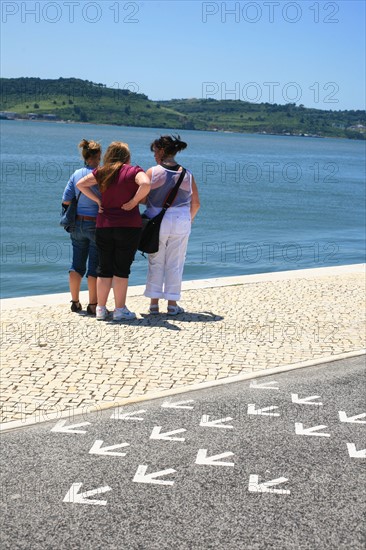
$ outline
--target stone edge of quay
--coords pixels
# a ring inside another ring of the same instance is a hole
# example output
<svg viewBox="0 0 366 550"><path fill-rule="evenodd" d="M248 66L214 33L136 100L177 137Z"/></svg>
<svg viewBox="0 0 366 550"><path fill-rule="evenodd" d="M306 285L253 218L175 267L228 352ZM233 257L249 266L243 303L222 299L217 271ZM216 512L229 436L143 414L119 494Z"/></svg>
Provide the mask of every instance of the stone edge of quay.
<svg viewBox="0 0 366 550"><path fill-rule="evenodd" d="M292 364L262 370L257 372L238 375L216 380L186 386L172 390L166 390L148 393L142 396L129 398L113 403L108 403L88 407L87 414L84 407L73 411L72 418L76 416L101 412L105 410L131 405L146 401L183 394L193 391L197 391L231 383L239 382L286 372L298 369L330 363L345 359L366 355L366 349L363 349L322 358L314 359ZM4 423L0 423L0 432L4 433L45 423L70 418L70 411L63 411L50 414L48 419L43 420L29 419L25 421L13 421Z"/></svg>
<svg viewBox="0 0 366 550"><path fill-rule="evenodd" d="M353 274L366 274L366 263L326 267L283 271L216 278L200 279L187 281L183 281L182 288L183 292L189 290L206 289L210 288L278 281L296 279L338 276ZM50 294L0 299L0 310L5 312L10 310L62 305L70 302L70 293L66 293ZM142 296L144 291L145 285L129 286L128 291L128 297ZM88 292L83 290L80 294L80 301L88 301Z"/></svg>

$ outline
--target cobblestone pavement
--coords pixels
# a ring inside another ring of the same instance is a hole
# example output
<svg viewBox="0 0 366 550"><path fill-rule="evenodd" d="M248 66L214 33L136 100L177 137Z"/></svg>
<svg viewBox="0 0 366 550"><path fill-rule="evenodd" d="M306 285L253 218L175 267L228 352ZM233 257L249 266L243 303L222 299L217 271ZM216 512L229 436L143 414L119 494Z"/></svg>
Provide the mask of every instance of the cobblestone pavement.
<svg viewBox="0 0 366 550"><path fill-rule="evenodd" d="M31 418L46 419L48 414L77 408L116 404L124 399L261 370L361 350L365 345L365 278L362 272L325 276L309 277L304 269L302 278L269 281L184 291L182 303L187 312L176 317L168 317L165 313L155 317L147 314L148 300L142 296L128 298L128 307L137 313L137 320L117 324L110 321L100 322L89 316L72 314L66 304L3 311L1 323L2 355L1 385L2 389L2 422Z"/></svg>

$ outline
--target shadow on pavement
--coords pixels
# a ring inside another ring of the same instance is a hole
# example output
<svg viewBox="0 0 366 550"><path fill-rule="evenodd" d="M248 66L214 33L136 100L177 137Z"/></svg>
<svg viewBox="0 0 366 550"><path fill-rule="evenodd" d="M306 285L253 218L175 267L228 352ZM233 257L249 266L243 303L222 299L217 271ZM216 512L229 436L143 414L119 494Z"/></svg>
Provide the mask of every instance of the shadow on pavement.
<svg viewBox="0 0 366 550"><path fill-rule="evenodd" d="M141 313L142 317L135 320L115 322L110 317L103 322L113 326L118 325L139 326L155 328L153 327L159 327L175 331L179 331L182 329L171 321L175 320L188 323L204 323L221 321L225 318L210 312L192 313L187 312L174 316L170 316L165 313L161 313L156 315Z"/></svg>

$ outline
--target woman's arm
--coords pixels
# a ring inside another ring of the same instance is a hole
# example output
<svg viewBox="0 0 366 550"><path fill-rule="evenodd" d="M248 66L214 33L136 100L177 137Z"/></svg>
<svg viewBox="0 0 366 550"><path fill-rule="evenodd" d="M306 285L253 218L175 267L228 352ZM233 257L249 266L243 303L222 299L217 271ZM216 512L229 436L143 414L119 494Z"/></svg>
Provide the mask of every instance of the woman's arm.
<svg viewBox="0 0 366 550"><path fill-rule="evenodd" d="M149 168L146 172L146 174L150 180L150 184L151 183L152 177L152 168ZM141 204L146 205L147 201L147 194L144 198L139 200L139 204ZM150 189L151 191L151 186Z"/></svg>
<svg viewBox="0 0 366 550"><path fill-rule="evenodd" d="M134 208L149 194L150 190L150 177L144 172L139 172L135 178L135 182L139 187L136 193L132 199L126 203L121 206L122 209L128 211Z"/></svg>
<svg viewBox="0 0 366 550"><path fill-rule="evenodd" d="M197 185L193 176L192 174L192 195L190 208L191 216L191 221L193 221L200 207L200 203Z"/></svg>
<svg viewBox="0 0 366 550"><path fill-rule="evenodd" d="M74 173L70 178L64 190L62 198L62 206L63 206L65 211L66 211L68 206L70 205L72 200L75 196L74 179Z"/></svg>
<svg viewBox="0 0 366 550"><path fill-rule="evenodd" d="M76 186L83 194L93 201L97 203L99 208L98 212L103 212L101 205L101 201L99 197L92 191L91 187L97 184L97 181L94 175L91 173L79 180Z"/></svg>

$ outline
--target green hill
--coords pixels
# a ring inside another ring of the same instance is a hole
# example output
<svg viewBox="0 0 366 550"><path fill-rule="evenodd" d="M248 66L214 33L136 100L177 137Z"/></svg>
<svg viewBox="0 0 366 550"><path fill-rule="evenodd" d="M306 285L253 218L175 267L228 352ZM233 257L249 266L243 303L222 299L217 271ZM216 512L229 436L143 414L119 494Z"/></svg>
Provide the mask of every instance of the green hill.
<svg viewBox="0 0 366 550"><path fill-rule="evenodd" d="M167 101L152 101L145 95L124 89L108 88L103 84L72 78L60 78L56 80L33 78L0 78L0 109L2 118L10 118L12 113L16 113L16 118L25 118L73 121L131 126L238 132L245 133L263 133L287 135L312 135L328 137L344 137L354 139L365 139L366 131L366 119L364 111L357 110L339 111L328 111L307 108L290 103L285 105L265 103L258 104L237 100L191 99L175 99Z"/></svg>

